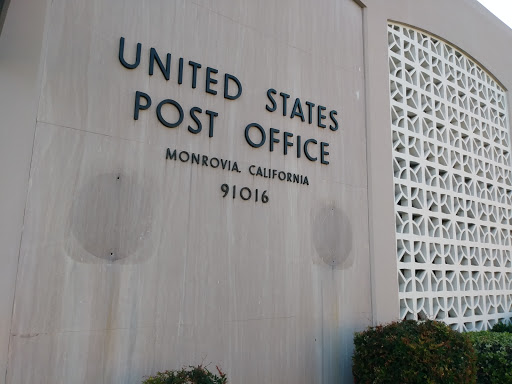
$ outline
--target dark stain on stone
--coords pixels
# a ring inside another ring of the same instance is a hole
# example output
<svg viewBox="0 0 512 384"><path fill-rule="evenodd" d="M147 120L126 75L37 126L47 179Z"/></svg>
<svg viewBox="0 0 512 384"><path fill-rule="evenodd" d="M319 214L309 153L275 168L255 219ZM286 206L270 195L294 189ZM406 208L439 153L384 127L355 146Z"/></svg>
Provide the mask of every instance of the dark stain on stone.
<svg viewBox="0 0 512 384"><path fill-rule="evenodd" d="M315 211L313 218L313 239L315 250L323 262L335 269L345 269L351 266L353 261L351 256L352 252L353 236L351 223L346 214L341 210L332 204L328 204Z"/></svg>
<svg viewBox="0 0 512 384"><path fill-rule="evenodd" d="M140 248L151 232L152 210L146 183L142 184L132 176L120 173L113 173L109 174L101 174L91 179L78 193L73 202L70 219L70 228L71 232L83 249L97 258L110 262L114 262L128 258Z"/></svg>

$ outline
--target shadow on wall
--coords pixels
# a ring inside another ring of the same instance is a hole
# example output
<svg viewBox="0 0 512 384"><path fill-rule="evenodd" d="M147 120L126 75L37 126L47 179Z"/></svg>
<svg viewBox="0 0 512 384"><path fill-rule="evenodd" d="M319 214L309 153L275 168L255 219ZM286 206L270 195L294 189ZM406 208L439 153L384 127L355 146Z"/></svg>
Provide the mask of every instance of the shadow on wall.
<svg viewBox="0 0 512 384"><path fill-rule="evenodd" d="M0 34L1 36L2 28L6 17L8 6L9 8L10 1L11 0L0 0Z"/></svg>

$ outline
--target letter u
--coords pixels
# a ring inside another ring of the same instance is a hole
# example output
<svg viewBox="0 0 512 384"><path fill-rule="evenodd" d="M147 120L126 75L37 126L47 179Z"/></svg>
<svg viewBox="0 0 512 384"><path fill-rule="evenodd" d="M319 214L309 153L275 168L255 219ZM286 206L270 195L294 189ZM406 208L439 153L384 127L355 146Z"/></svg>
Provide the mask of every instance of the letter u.
<svg viewBox="0 0 512 384"><path fill-rule="evenodd" d="M119 54L119 60L124 67L128 69L134 69L140 64L141 50L141 43L137 43L136 59L134 64L128 64L124 59L124 41L125 41L124 37L120 37Z"/></svg>

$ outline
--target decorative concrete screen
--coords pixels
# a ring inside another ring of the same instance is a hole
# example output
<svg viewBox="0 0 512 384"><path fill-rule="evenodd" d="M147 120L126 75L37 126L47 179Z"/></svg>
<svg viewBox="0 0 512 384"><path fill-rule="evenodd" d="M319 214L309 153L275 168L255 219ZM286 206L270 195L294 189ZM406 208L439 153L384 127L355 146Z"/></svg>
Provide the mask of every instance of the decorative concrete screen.
<svg viewBox="0 0 512 384"><path fill-rule="evenodd" d="M487 329L500 319L510 318L512 310L512 257L511 253L512 201L510 147L505 90L485 70L457 48L427 33L395 23L388 26L390 85L395 201L400 313L401 319L440 319L459 331Z"/></svg>

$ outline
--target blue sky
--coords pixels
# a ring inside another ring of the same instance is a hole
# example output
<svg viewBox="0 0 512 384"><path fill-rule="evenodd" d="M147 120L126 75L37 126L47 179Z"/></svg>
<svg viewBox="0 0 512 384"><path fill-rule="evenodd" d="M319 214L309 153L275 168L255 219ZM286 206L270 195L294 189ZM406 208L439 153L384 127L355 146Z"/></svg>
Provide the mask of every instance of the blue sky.
<svg viewBox="0 0 512 384"><path fill-rule="evenodd" d="M477 0L487 8L493 13L510 27L512 28L512 0Z"/></svg>

